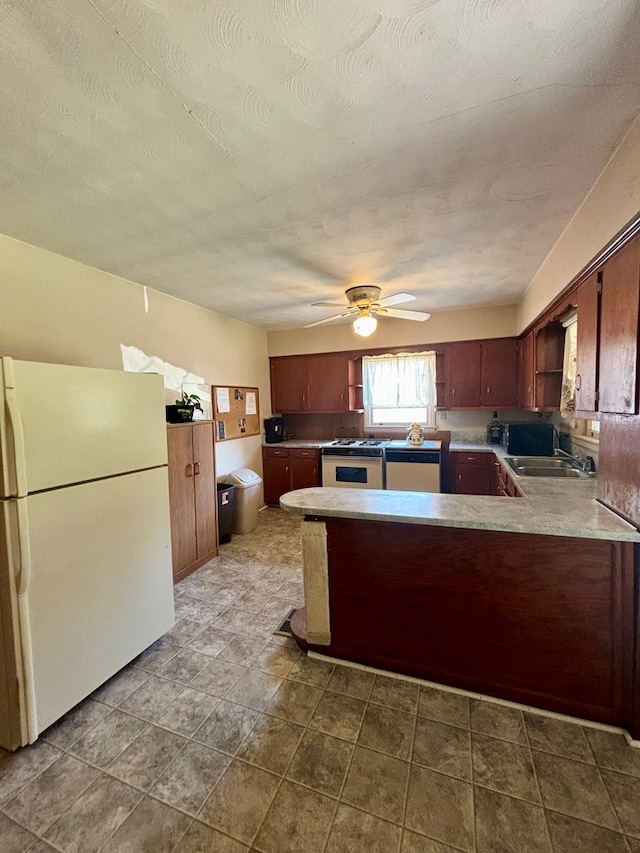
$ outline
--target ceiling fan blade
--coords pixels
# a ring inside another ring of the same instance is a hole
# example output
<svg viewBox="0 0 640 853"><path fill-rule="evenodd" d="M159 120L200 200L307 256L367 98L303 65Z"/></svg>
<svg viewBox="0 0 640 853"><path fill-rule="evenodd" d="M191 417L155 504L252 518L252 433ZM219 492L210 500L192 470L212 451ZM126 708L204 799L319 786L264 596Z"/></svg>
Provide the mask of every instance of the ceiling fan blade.
<svg viewBox="0 0 640 853"><path fill-rule="evenodd" d="M417 299L417 297L411 294L405 292L401 292L384 298L377 301L381 306L385 307L403 303L413 301Z"/></svg>
<svg viewBox="0 0 640 853"><path fill-rule="evenodd" d="M383 308L380 312L376 311L375 313L379 313L383 316L387 316L402 319L417 321L425 321L432 317L430 313L415 311L410 311L398 309L389 309Z"/></svg>
<svg viewBox="0 0 640 853"><path fill-rule="evenodd" d="M345 309L350 306L347 306L343 303L323 302L311 303L311 307L326 307L343 308Z"/></svg>
<svg viewBox="0 0 640 853"><path fill-rule="evenodd" d="M303 328L308 328L328 323L340 319L344 317L352 316L358 313L356 308L352 310L347 310L346 312L339 314L308 324L304 325Z"/></svg>

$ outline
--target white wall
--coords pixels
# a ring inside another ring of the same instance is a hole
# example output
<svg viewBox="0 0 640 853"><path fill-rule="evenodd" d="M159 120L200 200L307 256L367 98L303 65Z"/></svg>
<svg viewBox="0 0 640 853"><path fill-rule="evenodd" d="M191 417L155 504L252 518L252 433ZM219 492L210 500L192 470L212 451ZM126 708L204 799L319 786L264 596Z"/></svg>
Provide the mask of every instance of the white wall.
<svg viewBox="0 0 640 853"><path fill-rule="evenodd" d="M210 384L255 386L259 388L261 417L271 413L266 332L153 290L148 290L149 312L145 313L143 289L140 285L13 239L0 235L0 354L20 359L116 369L122 369L120 344L131 345L202 376ZM261 473L261 437L255 436L221 443L216 447L218 477L238 467L248 467Z"/></svg>
<svg viewBox="0 0 640 853"><path fill-rule="evenodd" d="M484 308L465 309L434 313L430 319L424 322L407 321L388 318L380 320L376 331L368 338L359 337L353 332L351 323L341 323L313 328L271 332L267 335L269 356L275 356L361 349L369 345L373 348L487 338L511 336L516 334L517 310L514 304Z"/></svg>
<svg viewBox="0 0 640 853"><path fill-rule="evenodd" d="M640 210L640 115L634 123L595 184L573 217L531 282L518 308L518 332L522 331L585 266Z"/></svg>

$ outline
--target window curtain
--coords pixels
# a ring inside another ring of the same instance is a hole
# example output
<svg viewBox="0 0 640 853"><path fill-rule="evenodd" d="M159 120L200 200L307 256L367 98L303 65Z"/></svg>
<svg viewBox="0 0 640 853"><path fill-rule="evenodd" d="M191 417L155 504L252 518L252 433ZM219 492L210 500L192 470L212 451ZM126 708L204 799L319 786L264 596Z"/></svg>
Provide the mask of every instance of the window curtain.
<svg viewBox="0 0 640 853"><path fill-rule="evenodd" d="M389 354L377 356L367 356L363 358L364 369L363 374L365 404L376 408L423 407L436 407L435 369L436 359L435 351L395 355Z"/></svg>
<svg viewBox="0 0 640 853"><path fill-rule="evenodd" d="M568 420L573 420L575 413L575 392L577 345L577 318L575 314L562 323L565 327L565 336L562 385L560 407L561 416Z"/></svg>

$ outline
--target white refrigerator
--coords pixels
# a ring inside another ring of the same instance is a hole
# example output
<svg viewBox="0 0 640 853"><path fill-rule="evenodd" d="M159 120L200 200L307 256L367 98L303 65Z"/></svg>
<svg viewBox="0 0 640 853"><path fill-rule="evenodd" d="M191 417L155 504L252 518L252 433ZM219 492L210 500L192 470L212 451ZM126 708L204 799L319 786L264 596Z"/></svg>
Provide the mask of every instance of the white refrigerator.
<svg viewBox="0 0 640 853"><path fill-rule="evenodd" d="M36 740L39 734L166 632L174 624L164 391L161 376L20 361L5 357L0 362L0 747L11 750Z"/></svg>

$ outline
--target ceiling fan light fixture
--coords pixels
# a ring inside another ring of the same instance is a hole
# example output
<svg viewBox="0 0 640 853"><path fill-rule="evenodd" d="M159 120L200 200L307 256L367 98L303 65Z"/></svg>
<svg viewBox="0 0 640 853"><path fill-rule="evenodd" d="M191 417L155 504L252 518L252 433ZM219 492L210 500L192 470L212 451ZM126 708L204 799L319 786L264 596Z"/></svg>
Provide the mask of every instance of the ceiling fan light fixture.
<svg viewBox="0 0 640 853"><path fill-rule="evenodd" d="M357 317L353 323L353 329L355 333L363 337L368 337L374 332L377 327L377 319L367 312L363 312L360 316Z"/></svg>

